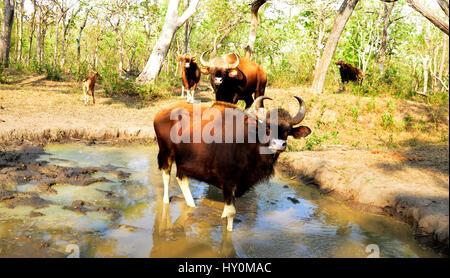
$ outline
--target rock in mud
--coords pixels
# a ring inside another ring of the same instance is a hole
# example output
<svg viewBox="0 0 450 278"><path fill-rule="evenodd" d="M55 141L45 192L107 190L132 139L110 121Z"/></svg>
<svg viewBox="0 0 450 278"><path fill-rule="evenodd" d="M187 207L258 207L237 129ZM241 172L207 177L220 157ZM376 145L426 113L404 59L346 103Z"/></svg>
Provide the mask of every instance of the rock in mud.
<svg viewBox="0 0 450 278"><path fill-rule="evenodd" d="M86 203L86 202L81 200L77 200L72 202L71 206L64 206L63 209L69 210L85 215L88 210L89 212L89 209L85 207Z"/></svg>
<svg viewBox="0 0 450 278"><path fill-rule="evenodd" d="M299 202L299 200L295 198L291 197L288 197L286 198L294 204L298 204Z"/></svg>
<svg viewBox="0 0 450 278"><path fill-rule="evenodd" d="M31 211L29 215L31 218L43 216L45 216L43 213L39 212Z"/></svg>
<svg viewBox="0 0 450 278"><path fill-rule="evenodd" d="M38 194L34 192L23 192L9 191L4 189L0 191L0 202L3 202L7 208L14 208L17 206L30 206L37 209L47 207L52 202L40 198Z"/></svg>
<svg viewBox="0 0 450 278"><path fill-rule="evenodd" d="M38 187L39 190L44 193L56 195L57 193L57 191L51 187L56 184L54 181L48 181L39 184Z"/></svg>

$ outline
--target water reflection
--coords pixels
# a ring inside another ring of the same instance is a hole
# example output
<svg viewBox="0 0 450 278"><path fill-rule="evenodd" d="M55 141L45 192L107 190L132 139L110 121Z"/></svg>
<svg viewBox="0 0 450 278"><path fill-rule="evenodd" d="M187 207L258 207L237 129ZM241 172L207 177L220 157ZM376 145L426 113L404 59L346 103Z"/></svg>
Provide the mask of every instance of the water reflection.
<svg viewBox="0 0 450 278"><path fill-rule="evenodd" d="M51 145L46 148L47 153L39 159L67 167L96 167L119 170L131 174L126 179L105 170L94 175L102 176L110 180L82 187L64 184L55 185L58 194L40 196L54 204L37 210L23 205L10 210L0 203L0 257L60 257L65 255L65 247L69 244L78 244L81 257L367 257L366 246L373 244L380 246L380 257L433 257L435 253L418 245L409 226L389 218L355 211L327 197L321 195L317 190L301 185L294 181L278 176L254 188L236 202L238 214L235 220L235 230L231 233L226 231L225 222L220 218L223 209L222 192L216 188L194 180L191 181L191 189L197 208L187 207L174 176L169 187L170 205L162 204L163 184L156 160L157 146L134 146L120 147L69 145ZM93 206L102 206L119 212L120 217L113 217L106 210L88 211L85 215L62 208L75 200L89 201ZM21 191L39 192L33 183L17 187ZM30 212L43 213L38 217L30 217Z"/></svg>

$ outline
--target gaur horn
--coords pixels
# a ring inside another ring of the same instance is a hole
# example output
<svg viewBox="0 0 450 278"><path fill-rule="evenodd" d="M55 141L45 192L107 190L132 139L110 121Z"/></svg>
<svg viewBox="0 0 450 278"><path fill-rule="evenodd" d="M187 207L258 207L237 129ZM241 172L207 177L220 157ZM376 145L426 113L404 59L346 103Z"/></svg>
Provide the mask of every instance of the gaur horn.
<svg viewBox="0 0 450 278"><path fill-rule="evenodd" d="M211 50L206 50L208 51L203 52L200 57L200 61L203 66L208 67L209 67L209 61L207 62L203 59L205 58L203 58L206 53L210 51Z"/></svg>
<svg viewBox="0 0 450 278"><path fill-rule="evenodd" d="M236 62L232 64L228 64L228 69L232 69L237 67L239 64L240 60L238 55L234 53L232 53L236 58Z"/></svg>
<svg viewBox="0 0 450 278"><path fill-rule="evenodd" d="M297 114L292 118L292 125L296 125L300 123L304 118L306 114L306 106L304 102L300 97L296 96L293 97L296 98L299 103L300 107Z"/></svg>
<svg viewBox="0 0 450 278"><path fill-rule="evenodd" d="M256 111L260 109L262 106L263 101L267 99L269 100L273 100L269 97L265 96L259 96L259 97L255 99L254 104L255 109Z"/></svg>

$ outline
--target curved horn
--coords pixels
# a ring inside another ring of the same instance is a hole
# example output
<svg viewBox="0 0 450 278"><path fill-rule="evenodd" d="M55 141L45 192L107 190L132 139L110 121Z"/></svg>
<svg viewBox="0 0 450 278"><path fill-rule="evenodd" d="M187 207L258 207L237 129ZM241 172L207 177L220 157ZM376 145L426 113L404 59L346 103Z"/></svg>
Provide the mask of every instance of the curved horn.
<svg viewBox="0 0 450 278"><path fill-rule="evenodd" d="M208 67L209 67L209 62L210 61L206 62L203 57L205 56L203 55L211 50L206 50L208 51L203 52L200 57L200 61L203 66Z"/></svg>
<svg viewBox="0 0 450 278"><path fill-rule="evenodd" d="M304 102L300 97L296 96L293 97L296 98L299 103L300 107L297 114L292 118L292 125L296 125L300 123L304 118L306 114L306 106Z"/></svg>
<svg viewBox="0 0 450 278"><path fill-rule="evenodd" d="M257 110L261 108L262 106L262 102L267 99L269 100L273 100L269 97L265 96L258 96L260 97L256 98L253 105L254 105L254 110Z"/></svg>
<svg viewBox="0 0 450 278"><path fill-rule="evenodd" d="M240 60L238 55L234 53L232 53L236 58L236 62L232 64L228 64L228 69L232 69L237 67L239 64Z"/></svg>

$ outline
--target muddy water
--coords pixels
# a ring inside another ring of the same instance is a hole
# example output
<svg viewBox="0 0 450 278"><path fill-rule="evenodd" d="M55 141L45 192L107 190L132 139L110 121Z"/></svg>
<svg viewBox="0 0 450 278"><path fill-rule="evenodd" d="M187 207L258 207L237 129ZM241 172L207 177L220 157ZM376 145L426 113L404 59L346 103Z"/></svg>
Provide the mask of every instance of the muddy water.
<svg viewBox="0 0 450 278"><path fill-rule="evenodd" d="M354 211L311 188L304 186L288 178L277 176L258 186L236 201L238 213L232 234L225 231L224 224L220 218L223 207L221 192L217 189L195 180L191 180L191 190L197 205L195 209L187 208L172 171L172 181L170 187L171 204L166 206L162 202L163 188L162 179L156 163L157 146L131 146L125 147L66 145L49 145L39 160L66 167L100 167L122 171L132 175L125 178L113 171L97 172L93 177L105 177L107 181L84 186L65 184L57 184L52 186L56 193L40 193L40 197L51 202L48 206L38 209L23 205L10 209L0 202L0 257L66 257L71 251L73 256L90 257L364 257L371 256L390 257L437 257L434 252L418 245L413 237L413 231L405 224L386 217ZM16 190L26 192L39 192L36 185L32 182L18 186ZM81 199L85 204L85 211L66 209ZM101 210L91 209L96 207L109 208Z"/></svg>

